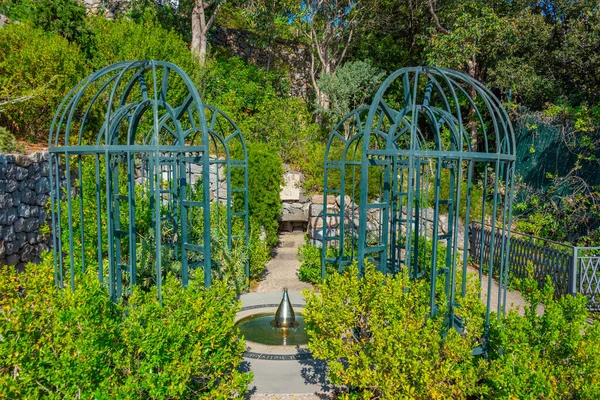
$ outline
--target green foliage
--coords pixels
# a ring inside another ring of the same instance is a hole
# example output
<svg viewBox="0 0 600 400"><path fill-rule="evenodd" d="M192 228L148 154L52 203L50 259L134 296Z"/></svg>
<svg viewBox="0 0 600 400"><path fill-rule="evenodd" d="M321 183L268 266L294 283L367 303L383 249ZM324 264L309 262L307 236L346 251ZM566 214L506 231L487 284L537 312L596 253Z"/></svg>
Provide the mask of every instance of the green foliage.
<svg viewBox="0 0 600 400"><path fill-rule="evenodd" d="M125 18L113 21L103 18L92 18L92 24L96 40L96 51L91 60L93 69L97 70L113 63L132 60L158 60L171 62L178 66L190 76L195 83L199 83L201 72L197 62L193 57L186 43L177 33L162 28L151 13L146 13L138 24Z"/></svg>
<svg viewBox="0 0 600 400"><path fill-rule="evenodd" d="M298 255L301 260L301 266L299 267L298 274L299 279L306 282L317 283L321 281L321 249L310 243L307 237L305 237L305 242L302 246L298 248Z"/></svg>
<svg viewBox="0 0 600 400"><path fill-rule="evenodd" d="M283 175L284 171L280 157L274 153L271 147L265 144L256 143L247 145L248 157L248 194L249 214L258 226L264 227L266 235L265 241L270 250L278 243L278 220L282 211L282 205L280 197L280 193L283 182ZM243 175L234 171L232 179L236 187L243 187ZM241 206L242 198L235 198L237 207ZM256 227L254 235L258 234Z"/></svg>
<svg viewBox="0 0 600 400"><path fill-rule="evenodd" d="M250 280L260 280L267 264L271 257L270 248L265 240L261 236L262 231L261 226L254 218L250 218L250 229L249 252L248 256L250 265Z"/></svg>
<svg viewBox="0 0 600 400"><path fill-rule="evenodd" d="M294 162L291 149L302 149L318 134L318 127L312 121L306 106L300 99L289 96L289 83L282 72L267 72L237 58L218 57L207 62L207 72L204 78L202 94L205 101L222 109L236 121L247 141L257 143L268 143L275 153L286 162Z"/></svg>
<svg viewBox="0 0 600 400"><path fill-rule="evenodd" d="M476 339L483 334L482 302L474 295L462 300L460 311L466 327L463 337L454 330L448 331L444 339L442 335L444 314L428 319L428 283L424 280L411 280L405 272L386 277L367 262L363 278L359 277L356 264L349 268L342 274L334 274L318 287L320 293L304 291L307 302L304 314L309 336L309 348L315 357L328 361L328 377L335 385L344 385L349 388L352 398L382 398L386 399L409 398L463 398L479 394L478 380L483 361L471 356L472 348L476 346Z"/></svg>
<svg viewBox="0 0 600 400"><path fill-rule="evenodd" d="M10 19L28 23L47 32L55 33L65 38L70 42L75 43L88 54L92 50L93 44L93 38L87 23L85 6L79 0L8 0L0 4L0 13L7 15Z"/></svg>
<svg viewBox="0 0 600 400"><path fill-rule="evenodd" d="M0 313L3 322L0 326L0 397L19 398L63 397L70 398L240 398L246 391L252 375L238 371L245 345L234 325L234 319L240 303L222 283L205 290L197 280L184 290L174 277L169 276L163 289L163 305L159 304L153 291L147 293L136 291L127 304L113 303L93 272L83 275L75 293L68 288L57 290L52 277L52 258L47 256L40 265L28 265L26 274L5 270L0 275Z"/></svg>
<svg viewBox="0 0 600 400"><path fill-rule="evenodd" d="M543 290L539 291L537 282L532 278L526 279L522 286L524 295L529 304L525 309L525 316L520 316L514 309L499 320L493 322L490 332L490 362L485 374L485 381L490 390L489 394L490 398L522 398L526 397L552 399L595 399L600 391L600 325L597 320L589 324L586 304L588 299L581 295L575 297L566 295L555 301L554 290L549 276ZM539 303L544 303L544 311L542 315L535 313Z"/></svg>
<svg viewBox="0 0 600 400"><path fill-rule="evenodd" d="M15 136L11 133L4 127L0 126L0 153L12 153L20 151L20 147L16 140Z"/></svg>
<svg viewBox="0 0 600 400"><path fill-rule="evenodd" d="M18 138L27 138L43 141L47 140L47 134L54 114L61 100L75 84L86 75L85 60L77 45L69 43L66 39L54 33L45 32L27 23L17 25L11 24L0 29L0 100L0 121Z"/></svg>
<svg viewBox="0 0 600 400"><path fill-rule="evenodd" d="M329 109L324 109L317 104L317 111L321 112L327 121L330 130L346 115L353 110L364 105L369 104L372 97L385 77L385 73L379 69L372 66L370 62L362 61L351 61L336 69L335 73L329 74L324 74L319 78L318 85L321 91L326 95L330 102Z"/></svg>
<svg viewBox="0 0 600 400"><path fill-rule="evenodd" d="M309 348L316 357L328 361L328 376L334 384L345 385L351 391L346 398L477 398L494 399L498 398L595 399L600 389L600 322L590 320L584 296L565 296L555 300L550 277L541 292L534 278L525 279L521 287L528 303L523 316L513 309L506 316L491 319L487 359L471 356L471 349L479 344L484 332L483 323L484 305L477 295L479 282L475 279L470 279L466 296L456 309L466 326L462 336L452 329L442 336L444 315L428 318L428 283L426 279L410 280L405 272L386 277L367 264L363 278L359 278L356 264L341 274L333 274L313 292L305 291L307 302L304 314L309 335ZM541 302L545 311L539 315L535 310ZM440 305L445 300L439 296Z"/></svg>

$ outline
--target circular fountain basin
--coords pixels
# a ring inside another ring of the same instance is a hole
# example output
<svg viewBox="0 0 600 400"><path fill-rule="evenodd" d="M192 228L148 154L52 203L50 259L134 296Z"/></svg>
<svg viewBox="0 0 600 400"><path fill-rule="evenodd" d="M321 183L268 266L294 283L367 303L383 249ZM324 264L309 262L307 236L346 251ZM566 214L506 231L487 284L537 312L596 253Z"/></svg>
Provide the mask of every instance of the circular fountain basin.
<svg viewBox="0 0 600 400"><path fill-rule="evenodd" d="M269 346L295 346L306 345L308 341L308 337L305 329L305 325L301 313L297 313L294 325L290 327L283 328L275 326L274 315L272 312L262 312L247 316L239 320L236 324L247 341Z"/></svg>

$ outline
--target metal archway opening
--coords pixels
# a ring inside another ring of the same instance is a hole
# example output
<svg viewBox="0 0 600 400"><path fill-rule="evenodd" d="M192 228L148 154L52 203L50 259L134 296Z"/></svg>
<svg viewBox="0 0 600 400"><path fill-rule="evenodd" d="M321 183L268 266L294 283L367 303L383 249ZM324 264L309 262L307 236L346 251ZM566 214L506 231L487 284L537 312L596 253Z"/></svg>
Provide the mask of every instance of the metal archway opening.
<svg viewBox="0 0 600 400"><path fill-rule="evenodd" d="M326 265L335 265L340 272L356 259L362 272L365 260L372 261L383 273L394 273L406 268L411 277L428 279L430 283L430 315L436 315L442 307L446 308L448 325L462 330L462 321L456 312L457 298L466 296L467 268L477 269L480 278L487 272L487 293L491 293L493 276L499 280L497 304L498 314L505 310L511 223L512 195L515 166L515 141L511 122L500 101L481 83L466 75L455 71L430 67L414 67L399 70L390 75L380 87L370 106L355 110L342 119L331 133L326 150L324 169L324 205L330 196L338 198L339 209L325 209L323 217L322 277L326 278ZM491 232L488 263L484 263L483 250L478 260L469 260L468 246L483 245L483 236L476 241L468 234L471 223L489 225ZM488 328L493 307L491 294L487 299L486 324ZM490 260L500 259L499 266Z"/></svg>
<svg viewBox="0 0 600 400"><path fill-rule="evenodd" d="M130 294L134 285L145 282L157 286L158 298L162 299L161 286L168 273L173 272L186 287L191 279L201 279L208 287L216 274L212 235L222 235L227 246L248 246L248 175L246 147L243 136L235 123L223 111L203 103L189 76L177 66L167 62L151 61L134 61L113 64L87 77L68 93L56 112L49 136L52 223L54 228L53 249L56 283L62 287L67 280L74 289L77 274L92 268L96 270L100 281L106 283L111 298L115 301ZM250 274L246 263L246 278Z"/></svg>

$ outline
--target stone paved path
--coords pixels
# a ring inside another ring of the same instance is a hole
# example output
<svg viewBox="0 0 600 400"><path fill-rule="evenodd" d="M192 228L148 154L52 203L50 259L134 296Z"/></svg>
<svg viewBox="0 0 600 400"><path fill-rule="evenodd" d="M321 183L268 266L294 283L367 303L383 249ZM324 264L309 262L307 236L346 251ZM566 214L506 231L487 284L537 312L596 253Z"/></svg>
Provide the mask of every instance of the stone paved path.
<svg viewBox="0 0 600 400"><path fill-rule="evenodd" d="M265 279L261 281L255 291L258 292L264 292L281 291L285 286L290 291L300 291L305 288L311 288L311 284L300 281L297 274L298 269L301 264L298 260L298 248L304 244L304 233L280 233L280 242L275 250L276 254L267 265Z"/></svg>
<svg viewBox="0 0 600 400"><path fill-rule="evenodd" d="M274 361L249 358L244 358L246 365L254 374L254 380L249 387L250 392L245 399L258 400L316 400L332 398L331 389L326 379L326 367L324 362L315 360L306 360ZM265 277L253 291L241 297L242 302L246 305L262 304L277 304L280 300L283 287L288 288L292 304L303 304L304 300L300 291L305 288L312 288L311 284L300 281L297 273L301 264L298 258L298 248L304 244L304 233L281 233L279 237L280 242L275 251L274 256L267 265Z"/></svg>

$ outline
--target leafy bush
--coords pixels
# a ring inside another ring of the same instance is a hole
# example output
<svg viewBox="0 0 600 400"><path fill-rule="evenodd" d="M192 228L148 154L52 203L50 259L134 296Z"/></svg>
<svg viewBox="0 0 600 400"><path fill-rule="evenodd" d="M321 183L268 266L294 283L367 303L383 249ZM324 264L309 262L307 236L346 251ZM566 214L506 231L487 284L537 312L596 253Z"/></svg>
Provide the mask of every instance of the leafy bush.
<svg viewBox="0 0 600 400"><path fill-rule="evenodd" d="M386 277L367 262L363 278L359 277L356 263L350 267L342 274L332 274L319 288L319 293L305 291L306 307L303 313L309 337L309 348L316 358L327 360L329 369L328 376L332 383L347 386L355 397L368 399L373 398L395 399L400 398L465 398L479 393L478 381L482 360L471 356L472 349L483 332L483 306L478 296L470 296L462 300L460 312L465 324L465 334L461 336L452 328L444 338L442 334L445 316L443 312L434 318L428 318L429 308L428 283L424 280L411 280L405 272Z"/></svg>
<svg viewBox="0 0 600 400"><path fill-rule="evenodd" d="M28 23L47 32L55 33L80 46L86 53L90 52L93 45L93 39L87 23L85 6L80 2L76 0L7 0L0 5L0 12L6 14L10 19Z"/></svg>
<svg viewBox="0 0 600 400"><path fill-rule="evenodd" d="M66 39L54 33L45 32L28 24L11 24L0 29L0 96L3 100L0 106L0 121L18 138L29 138L45 141L54 113L60 102L67 93L86 73L85 60L77 45L69 43Z"/></svg>
<svg viewBox="0 0 600 400"><path fill-rule="evenodd" d="M302 261L298 273L299 279L306 282L317 283L321 282L321 270L322 266L321 261L322 249L310 243L309 239L305 235L305 242L298 250L298 254ZM335 266L330 263L326 263L326 275L328 276L337 271ZM327 248L327 257L333 257L339 252L333 248Z"/></svg>
<svg viewBox="0 0 600 400"><path fill-rule="evenodd" d="M84 276L75 292L67 288L57 291L52 276L52 260L47 256L39 266L29 265L27 273L19 274L5 269L0 276L0 314L3 322L0 326L0 397L15 398L63 397L70 398L239 398L246 392L252 375L238 372L245 346L234 326L234 317L240 305L231 292L222 283L205 290L197 280L185 289L170 275L163 289L163 305L159 304L154 291L146 293L136 291L127 304L112 302L92 271Z"/></svg>
<svg viewBox="0 0 600 400"><path fill-rule="evenodd" d="M248 157L248 196L249 212L254 221L265 229L267 246L271 249L278 243L278 220L282 211L282 205L280 195L281 188L283 184L283 175L284 171L280 157L275 154L269 145L257 143L251 144L247 145ZM232 172L232 179L237 187L243 187L243 175L237 170ZM240 207L242 198L236 197L236 206Z"/></svg>
<svg viewBox="0 0 600 400"><path fill-rule="evenodd" d="M570 399L596 399L600 390L600 322L588 323L587 298L581 295L575 296L565 296L555 301L552 282L549 276L543 290L539 290L537 282L532 278L524 280L522 287L524 296L529 303L522 317L513 309L500 320L493 321L490 336L490 362L485 374L485 381L489 389L489 398L521 398ZM544 311L542 315L535 313L539 303L544 303Z"/></svg>
<svg viewBox="0 0 600 400"><path fill-rule="evenodd" d="M318 85L321 91L326 94L331 104L328 109L324 109L317 104L317 111L321 112L327 121L329 129L333 129L342 118L353 110L362 106L370 103L374 94L385 77L385 73L378 68L371 65L370 61L350 61L341 66L332 74L323 74L318 81Z"/></svg>
<svg viewBox="0 0 600 400"><path fill-rule="evenodd" d="M477 296L477 280L468 281L467 297L460 299L460 307L455 308L465 324L462 336L453 328L444 336L444 312L433 318L428 317L428 280L410 280L405 272L386 277L367 264L363 278L359 278L356 264L341 274L333 274L318 287L319 293L304 291L307 303L304 313L309 335L309 348L317 358L327 360L330 369L328 373L332 383L348 387L353 398L498 398L595 399L600 391L600 322L589 320L585 296L565 296L555 301L552 283L549 279L542 292L533 278L526 279L522 285L524 296L529 303L523 317L512 309L505 317L491 319L487 359L471 356L471 349L480 344L484 333L483 322L484 305ZM539 316L535 310L540 302L544 302L544 312Z"/></svg>
<svg viewBox="0 0 600 400"><path fill-rule="evenodd" d="M14 135L5 128L0 125L0 153L10 153L17 152L21 149Z"/></svg>
<svg viewBox="0 0 600 400"><path fill-rule="evenodd" d="M205 101L222 109L235 120L244 134L247 141L258 143L268 143L273 151L285 162L294 164L295 158L294 148L303 148L316 138L319 128L312 122L310 113L302 100L289 96L288 80L282 72L267 72L236 57L226 58L221 56L209 61L203 83L202 96Z"/></svg>
<svg viewBox="0 0 600 400"><path fill-rule="evenodd" d="M120 19L113 21L103 18L93 18L92 22L96 43L96 51L91 61L94 71L116 62L134 60L158 60L171 62L178 66L189 75L196 84L199 82L200 70L198 64L194 59L187 45L178 34L161 27L152 14L147 13L139 24L126 19Z"/></svg>

